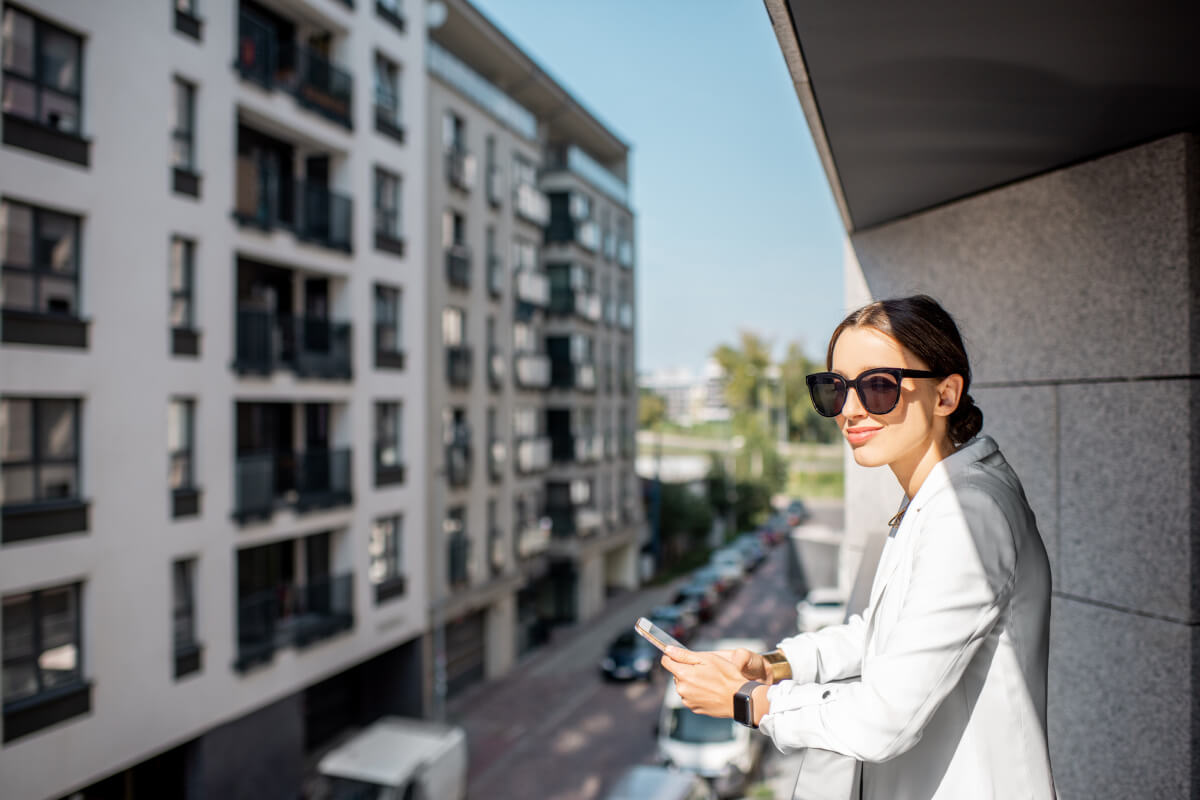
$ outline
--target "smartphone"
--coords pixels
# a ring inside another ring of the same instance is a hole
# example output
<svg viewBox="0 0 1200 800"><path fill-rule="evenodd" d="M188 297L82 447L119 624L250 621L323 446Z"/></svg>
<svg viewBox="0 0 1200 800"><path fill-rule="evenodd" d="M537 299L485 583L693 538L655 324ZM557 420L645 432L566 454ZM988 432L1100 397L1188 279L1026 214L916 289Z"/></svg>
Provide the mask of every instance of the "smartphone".
<svg viewBox="0 0 1200 800"><path fill-rule="evenodd" d="M685 649L681 643L660 628L644 617L639 617L635 625L636 632L649 641L661 651L665 652L668 646L674 646L681 649Z"/></svg>

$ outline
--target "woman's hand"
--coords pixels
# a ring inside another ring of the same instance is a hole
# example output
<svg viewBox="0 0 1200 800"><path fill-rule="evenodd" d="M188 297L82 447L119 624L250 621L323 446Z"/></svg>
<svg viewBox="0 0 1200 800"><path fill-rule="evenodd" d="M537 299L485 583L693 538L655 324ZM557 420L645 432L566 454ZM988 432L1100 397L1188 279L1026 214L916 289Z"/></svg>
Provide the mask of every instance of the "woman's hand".
<svg viewBox="0 0 1200 800"><path fill-rule="evenodd" d="M746 680L752 680L764 683L769 685L773 682L771 673L763 656L747 649L741 648L732 650L710 651L729 660L739 669Z"/></svg>
<svg viewBox="0 0 1200 800"><path fill-rule="evenodd" d="M731 718L733 714L733 698L738 689L748 680L753 680L733 658L749 663L755 660L733 655L740 653L755 655L746 650L722 651L693 651L672 647L667 648L661 660L662 666L675 676L676 689L685 706L695 712L718 718Z"/></svg>

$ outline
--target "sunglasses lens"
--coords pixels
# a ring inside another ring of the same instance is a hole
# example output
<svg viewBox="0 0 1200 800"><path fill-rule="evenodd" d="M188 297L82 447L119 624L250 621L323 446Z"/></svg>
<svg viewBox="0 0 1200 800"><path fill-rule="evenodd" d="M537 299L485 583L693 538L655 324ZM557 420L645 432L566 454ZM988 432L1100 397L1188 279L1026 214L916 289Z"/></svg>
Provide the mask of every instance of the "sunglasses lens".
<svg viewBox="0 0 1200 800"><path fill-rule="evenodd" d="M884 373L879 373L870 376L863 380L859 384L863 406L871 414L885 414L889 412L897 405L900 394L900 385L894 376Z"/></svg>
<svg viewBox="0 0 1200 800"><path fill-rule="evenodd" d="M810 394L815 410L821 415L827 417L833 417L840 413L846 399L847 385L845 381L837 376L829 375L815 376L810 385Z"/></svg>

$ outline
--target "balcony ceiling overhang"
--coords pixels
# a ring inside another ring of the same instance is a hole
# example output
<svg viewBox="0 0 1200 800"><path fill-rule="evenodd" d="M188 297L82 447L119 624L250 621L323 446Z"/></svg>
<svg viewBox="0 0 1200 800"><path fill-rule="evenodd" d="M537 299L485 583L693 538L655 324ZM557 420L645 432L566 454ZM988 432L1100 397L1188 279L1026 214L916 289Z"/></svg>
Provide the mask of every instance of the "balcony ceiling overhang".
<svg viewBox="0 0 1200 800"><path fill-rule="evenodd" d="M546 126L549 144L574 143L605 165L624 164L629 146L602 123L515 44L472 4L463 0L446 0L447 16L444 23L430 32L431 38L530 111ZM577 32L563 35L582 35Z"/></svg>
<svg viewBox="0 0 1200 800"><path fill-rule="evenodd" d="M927 0L917 3L831 2L827 0L764 0L847 229L860 230L1038 174L1178 132L1200 129L1200 5L1182 0L1139 3L1114 0L1012 0L1002 3L965 3L960 0Z"/></svg>

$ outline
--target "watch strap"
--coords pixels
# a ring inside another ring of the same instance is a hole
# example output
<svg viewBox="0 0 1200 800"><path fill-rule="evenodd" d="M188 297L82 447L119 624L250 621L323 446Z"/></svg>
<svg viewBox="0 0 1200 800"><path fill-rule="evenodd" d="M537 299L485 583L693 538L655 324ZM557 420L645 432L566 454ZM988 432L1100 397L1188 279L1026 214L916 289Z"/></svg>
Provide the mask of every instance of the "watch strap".
<svg viewBox="0 0 1200 800"><path fill-rule="evenodd" d="M753 692L757 687L766 685L756 681L747 681L735 693L733 701L733 717L736 722L751 728L756 728L753 699Z"/></svg>

